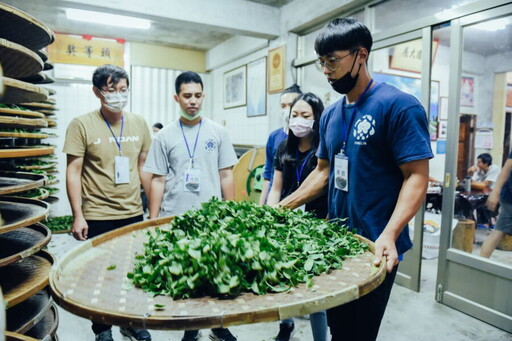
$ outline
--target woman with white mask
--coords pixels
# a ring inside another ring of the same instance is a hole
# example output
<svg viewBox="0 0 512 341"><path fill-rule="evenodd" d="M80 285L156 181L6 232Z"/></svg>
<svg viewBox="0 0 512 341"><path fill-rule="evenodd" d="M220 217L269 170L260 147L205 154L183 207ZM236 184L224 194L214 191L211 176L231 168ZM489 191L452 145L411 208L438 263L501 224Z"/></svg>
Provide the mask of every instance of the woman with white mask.
<svg viewBox="0 0 512 341"><path fill-rule="evenodd" d="M322 101L312 93L306 93L297 97L292 104L289 115L288 136L280 145L274 159L274 177L267 204L272 205L278 204L282 200L296 190L315 168L317 164L316 152L319 144L319 121L324 108ZM314 341L327 341L327 320L325 310L310 315L310 320L313 333ZM327 218L327 193L299 208L306 211L312 211L317 218L323 219ZM280 322L280 331L275 341L289 341L294 328L293 319L287 319Z"/></svg>

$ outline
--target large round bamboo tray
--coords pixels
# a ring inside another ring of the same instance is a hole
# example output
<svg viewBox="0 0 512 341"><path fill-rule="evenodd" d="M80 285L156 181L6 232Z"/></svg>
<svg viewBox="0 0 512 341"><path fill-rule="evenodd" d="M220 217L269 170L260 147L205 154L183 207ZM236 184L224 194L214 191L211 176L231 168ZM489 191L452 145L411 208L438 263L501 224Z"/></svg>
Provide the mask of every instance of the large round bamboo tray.
<svg viewBox="0 0 512 341"><path fill-rule="evenodd" d="M24 193L18 193L11 195L17 197L34 199L39 200L43 200L49 197L50 195L49 191L48 190L44 188L40 188L37 196L32 196L24 195Z"/></svg>
<svg viewBox="0 0 512 341"><path fill-rule="evenodd" d="M38 340L33 338L22 334L10 332L5 332L5 337L6 337L5 341L40 341Z"/></svg>
<svg viewBox="0 0 512 341"><path fill-rule="evenodd" d="M49 197L43 200L51 205L52 205L58 202L60 198L53 196L50 195ZM63 232L57 231L52 231L52 234L59 233L67 233L71 231L69 230L67 231L61 231Z"/></svg>
<svg viewBox="0 0 512 341"><path fill-rule="evenodd" d="M253 186L255 182L255 175L258 169L264 167L265 161L265 148L262 147L258 148L254 148L248 151L241 156L238 162L233 169L233 175L235 183L235 200L238 201L247 200L245 201L259 202L259 198L261 194L261 190L255 190Z"/></svg>
<svg viewBox="0 0 512 341"><path fill-rule="evenodd" d="M0 3L0 22L2 22L2 37L11 41L22 45L32 50L38 50L52 43L55 38L54 33L44 24L30 15L14 7L12 7L3 3Z"/></svg>
<svg viewBox="0 0 512 341"><path fill-rule="evenodd" d="M54 147L22 147L24 148L8 149L0 149L0 158L14 158L38 156L49 155L54 153ZM19 169L44 169L42 168L27 168L31 166L24 166ZM54 167L53 166L48 167Z"/></svg>
<svg viewBox="0 0 512 341"><path fill-rule="evenodd" d="M12 117L0 116L0 126L12 128L44 128L48 126L48 123L42 118L40 119L30 118Z"/></svg>
<svg viewBox="0 0 512 341"><path fill-rule="evenodd" d="M48 138L50 136L49 135L41 133L25 133L5 132L1 132L0 130L0 137L20 138L42 139Z"/></svg>
<svg viewBox="0 0 512 341"><path fill-rule="evenodd" d="M43 224L38 223L5 233L0 234L0 267L1 267L11 264L28 257L38 252L48 244L51 238L51 231Z"/></svg>
<svg viewBox="0 0 512 341"><path fill-rule="evenodd" d="M30 102L28 103L21 103L20 106L31 109L33 109L37 110L41 108L43 109L56 110L57 108L53 105L48 103L38 102Z"/></svg>
<svg viewBox="0 0 512 341"><path fill-rule="evenodd" d="M44 62L43 69L45 71L51 70L54 69L54 66L51 62L50 64L47 60L47 62Z"/></svg>
<svg viewBox="0 0 512 341"><path fill-rule="evenodd" d="M45 118L44 120L48 123L48 127L53 127L57 126L57 121L54 119Z"/></svg>
<svg viewBox="0 0 512 341"><path fill-rule="evenodd" d="M15 193L21 192L40 187L44 186L47 182L47 177L42 174L37 174L25 172L18 172L0 171L0 195L10 194Z"/></svg>
<svg viewBox="0 0 512 341"><path fill-rule="evenodd" d="M23 46L4 39L0 38L0 64L2 64L4 76L18 79L28 77L37 74L43 70L43 62L37 54L29 49Z"/></svg>
<svg viewBox="0 0 512 341"><path fill-rule="evenodd" d="M45 101L48 97L49 94L47 90L42 87L10 78L3 77L4 85L4 94L2 98L2 103L12 104L16 104L24 102L41 101Z"/></svg>
<svg viewBox="0 0 512 341"><path fill-rule="evenodd" d="M50 84L55 82L54 79L44 73L40 72L35 74L28 77L24 77L22 80L29 83L36 84Z"/></svg>
<svg viewBox="0 0 512 341"><path fill-rule="evenodd" d="M1 287L0 290L0 341L1 339L1 335L4 335L6 325L5 318L6 318L5 313L5 306L3 301L3 297Z"/></svg>
<svg viewBox="0 0 512 341"><path fill-rule="evenodd" d="M18 333L24 334L33 327L45 316L47 312L53 305L53 301L50 295L48 287L21 303L7 310L7 330Z"/></svg>
<svg viewBox="0 0 512 341"><path fill-rule="evenodd" d="M54 169L53 167L57 166L55 162L51 162L45 165L22 165L16 166L20 169L29 170L43 170L47 172L47 173L51 173L50 169ZM52 154L53 153L49 153L48 155Z"/></svg>
<svg viewBox="0 0 512 341"><path fill-rule="evenodd" d="M20 116L34 118L43 118L45 117L44 113L42 113L34 111L27 110L23 110L8 108L0 108L0 115L5 116Z"/></svg>
<svg viewBox="0 0 512 341"><path fill-rule="evenodd" d="M13 197L4 197L0 197L0 212L5 224L0 226L0 233L5 233L16 229L34 224L46 218L49 213L50 204L46 203L47 202L32 199Z"/></svg>
<svg viewBox="0 0 512 341"><path fill-rule="evenodd" d="M38 253L15 263L0 268L0 285L4 291L4 299L7 309L11 308L24 301L38 292L48 285L48 274L54 261L53 256L45 251L39 251Z"/></svg>
<svg viewBox="0 0 512 341"><path fill-rule="evenodd" d="M210 328L280 320L285 318L307 314L343 304L361 297L376 288L385 278L385 269L383 264L378 268L372 266L374 244L361 237L370 247L372 251L344 261L343 269L316 277L314 291L302 284L286 293L260 295L245 293L233 299L220 299L208 297L173 301L170 297L160 296L152 297L147 293L138 288L128 289L126 276L133 268L134 255L142 250L146 230L170 222L173 218L167 217L134 224L99 236L83 243L71 251L52 268L49 277L53 299L63 308L75 314L100 323L157 329L172 329L181 330ZM157 310L156 304L164 305L164 310ZM110 265L116 265L115 270L106 270Z"/></svg>
<svg viewBox="0 0 512 341"><path fill-rule="evenodd" d="M48 54L45 49L40 49L36 51L35 51L42 60L44 62L48 60Z"/></svg>
<svg viewBox="0 0 512 341"><path fill-rule="evenodd" d="M44 114L46 117L55 115L56 114L55 110L49 110L43 109L39 109L38 112Z"/></svg>
<svg viewBox="0 0 512 341"><path fill-rule="evenodd" d="M44 317L31 329L25 335L30 336L40 340L52 340L58 326L59 318L57 308L55 305L52 305L50 309L46 313Z"/></svg>

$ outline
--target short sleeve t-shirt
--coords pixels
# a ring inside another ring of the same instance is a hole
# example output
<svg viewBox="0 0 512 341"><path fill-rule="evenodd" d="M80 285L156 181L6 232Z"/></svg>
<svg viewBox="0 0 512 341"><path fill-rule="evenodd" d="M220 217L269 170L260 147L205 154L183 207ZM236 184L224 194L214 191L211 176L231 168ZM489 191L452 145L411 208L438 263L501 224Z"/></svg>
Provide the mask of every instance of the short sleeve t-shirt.
<svg viewBox="0 0 512 341"><path fill-rule="evenodd" d="M141 116L127 112L123 112L123 131L121 139L121 154L129 158L130 183L126 184L116 184L114 179L115 157L119 155L119 148L116 142L120 135L122 121L111 126L115 139L98 109L87 114L76 117L72 121L67 129L63 152L67 154L83 158L82 183L82 210L86 220L115 220L128 218L142 214L142 206L140 196L140 181L138 169L138 159L141 152L146 152L150 149L151 139L149 129L145 121Z"/></svg>
<svg viewBox="0 0 512 341"><path fill-rule="evenodd" d="M375 241L384 229L394 210L403 182L403 176L398 166L412 161L432 158L426 113L422 106L414 97L386 84L378 83L365 94L357 108L357 112L353 113L353 106L348 105L344 108L342 99L328 107L322 116L320 124L320 145L317 152L319 158L328 160L330 165L328 197L329 218L348 218L349 227L357 229L359 234ZM346 126L350 125L351 115L355 115L348 130L348 138L345 153L348 158L348 192L336 189L334 183L335 155L339 154L342 147L343 133L343 118ZM412 246L406 225L396 242L398 254L402 254Z"/></svg>
<svg viewBox="0 0 512 341"><path fill-rule="evenodd" d="M266 146L266 161L263 176L265 180L270 180L269 188L271 188L273 180L274 166L273 164L276 153L280 144L287 138L287 134L283 131L282 127L271 132L268 138Z"/></svg>
<svg viewBox="0 0 512 341"><path fill-rule="evenodd" d="M473 174L472 179L473 182L478 182L489 181L490 183L489 188L493 189L496 182L498 178L500 171L500 167L496 165L492 164L491 164L486 172L480 169L476 172Z"/></svg>
<svg viewBox="0 0 512 341"><path fill-rule="evenodd" d="M303 152L298 152L298 161L296 161L296 155L294 160L287 160L285 157L285 150L286 140L279 145L274 161L274 168L282 173L283 182L280 200L282 200L298 189L298 188L315 168L317 164L317 158L311 150ZM309 212L312 211L317 218L324 219L327 217L327 193L306 204L305 210Z"/></svg>
<svg viewBox="0 0 512 341"><path fill-rule="evenodd" d="M225 128L204 117L201 124L191 126L183 124L183 134L178 120L164 127L155 138L149 152L145 165L144 170L153 174L166 176L165 189L159 217L178 215L188 210L199 207L201 203L208 201L212 197L222 198L219 170L233 166L237 163L237 157L227 132ZM184 191L184 173L189 167L190 159L185 141L185 137L189 146L190 153L194 155L194 168L200 169L200 188L199 192ZM197 136L197 148L193 151Z"/></svg>

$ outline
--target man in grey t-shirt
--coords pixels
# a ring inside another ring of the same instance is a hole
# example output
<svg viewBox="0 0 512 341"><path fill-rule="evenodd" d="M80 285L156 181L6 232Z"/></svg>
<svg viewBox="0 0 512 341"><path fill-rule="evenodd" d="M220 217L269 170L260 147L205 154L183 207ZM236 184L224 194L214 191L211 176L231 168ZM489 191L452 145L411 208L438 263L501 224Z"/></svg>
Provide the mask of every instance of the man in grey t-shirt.
<svg viewBox="0 0 512 341"><path fill-rule="evenodd" d="M181 74L177 77L175 84L176 91L175 100L180 106L180 118L162 129L153 141L144 167L145 171L153 174L150 191L149 202L150 218L178 215L190 209L198 207L213 196L227 200L234 200L233 166L237 163L237 158L232 144L225 128L210 120L202 117L201 110L202 102L204 97L202 80L198 74L189 71ZM213 340L237 341L235 337L225 328L214 328L210 337ZM199 334L197 330L186 331L182 341L199 340Z"/></svg>

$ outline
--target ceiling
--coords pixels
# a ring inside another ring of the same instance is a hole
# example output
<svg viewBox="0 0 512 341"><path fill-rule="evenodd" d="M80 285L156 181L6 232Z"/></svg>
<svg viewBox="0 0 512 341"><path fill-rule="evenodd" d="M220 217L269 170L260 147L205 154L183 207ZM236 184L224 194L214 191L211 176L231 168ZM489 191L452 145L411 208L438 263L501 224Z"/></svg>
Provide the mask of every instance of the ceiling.
<svg viewBox="0 0 512 341"><path fill-rule="evenodd" d="M139 0L110 0L106 2L91 0L1 0L5 3L29 13L56 32L74 34L89 34L97 37L114 38L120 38L130 41L184 48L206 51L228 39L238 34L270 39L278 36L278 29L274 30L277 34L270 34L264 31L264 27L273 26L278 27L279 17L279 8L294 0L202 0L174 1L146 0L143 5ZM150 19L152 24L151 28L147 30L124 28L68 20L65 13L65 8L76 8L111 13L121 13L125 15ZM241 27L244 22L249 23L246 28ZM158 7L162 7L162 12L158 14ZM204 10L198 12L197 7ZM271 26L266 20L272 21ZM252 20L252 26L248 25Z"/></svg>

